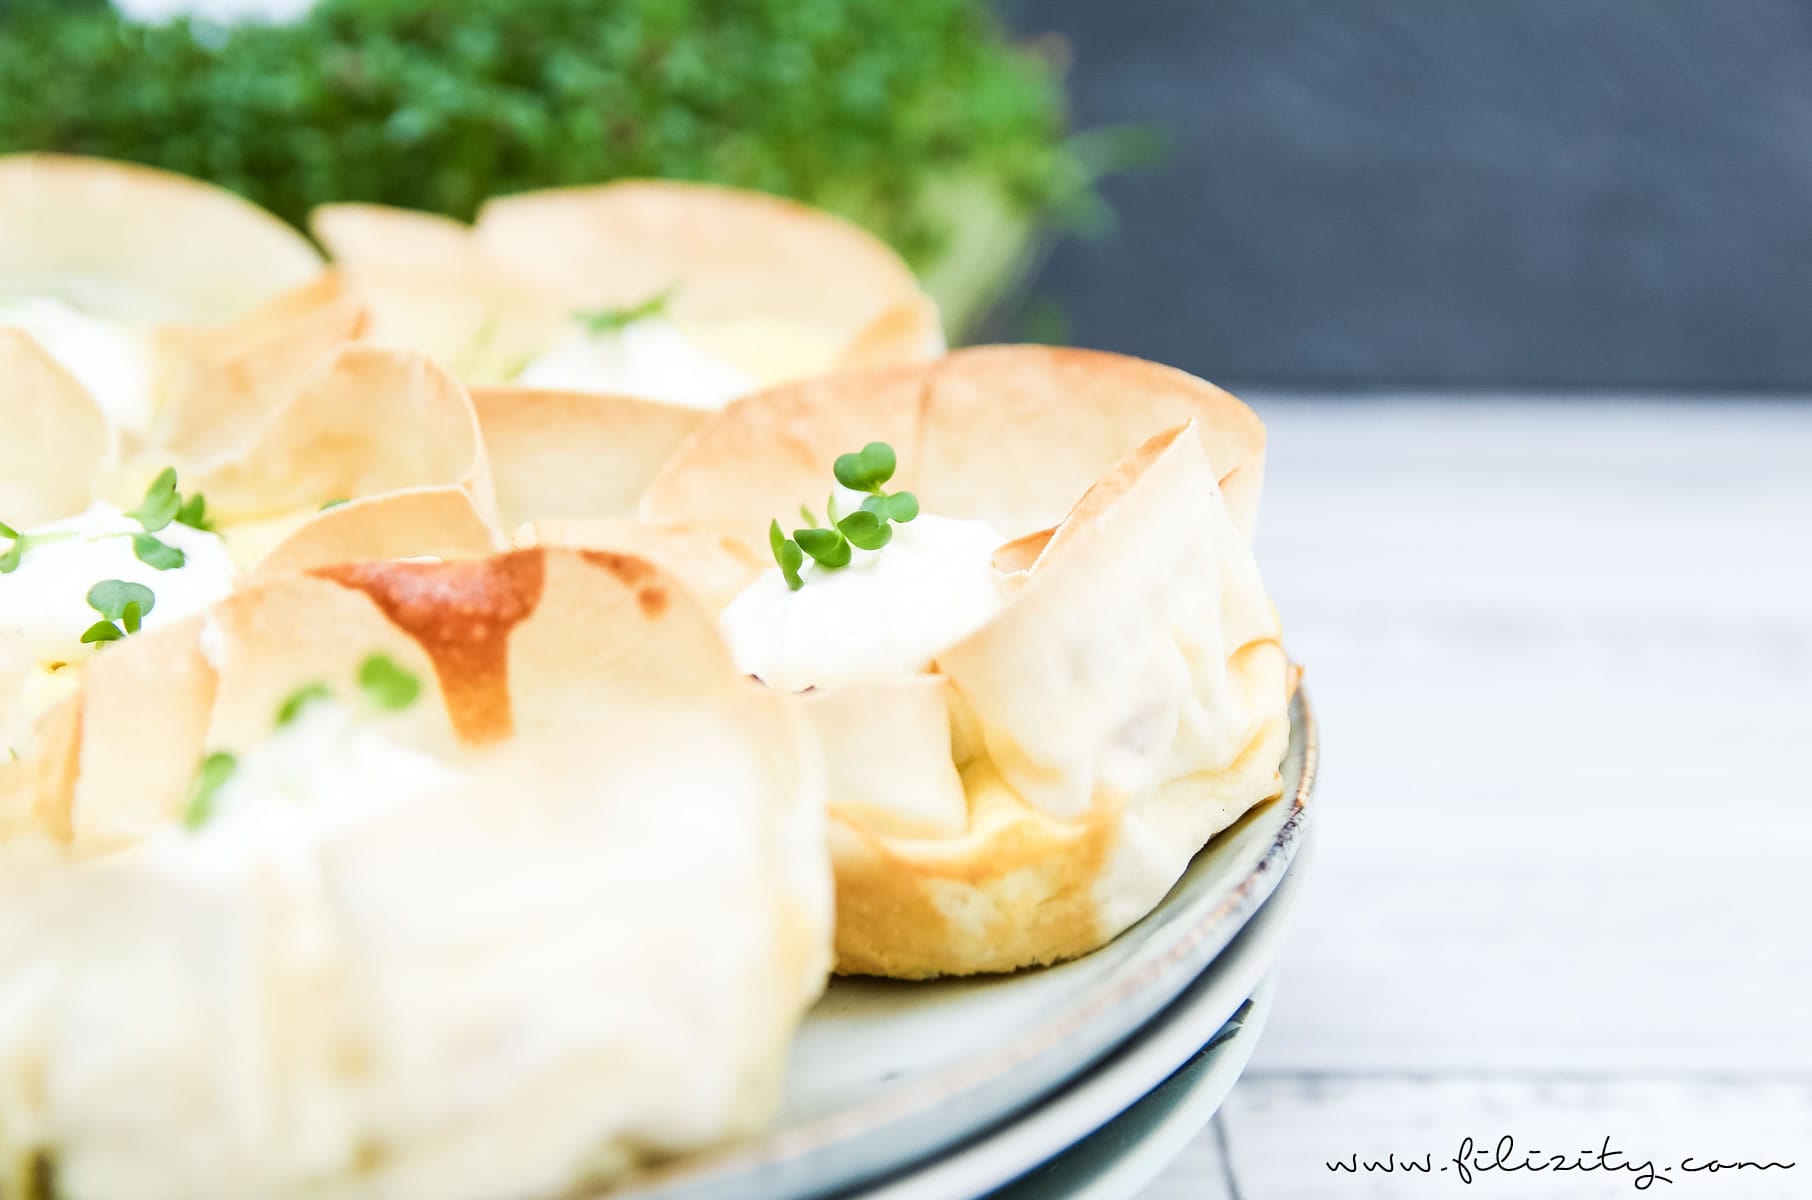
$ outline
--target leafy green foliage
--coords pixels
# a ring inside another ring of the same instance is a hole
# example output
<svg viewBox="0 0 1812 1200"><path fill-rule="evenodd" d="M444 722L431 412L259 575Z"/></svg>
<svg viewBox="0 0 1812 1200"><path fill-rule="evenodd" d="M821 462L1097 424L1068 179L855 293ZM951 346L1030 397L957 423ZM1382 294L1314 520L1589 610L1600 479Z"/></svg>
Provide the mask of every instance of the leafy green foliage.
<svg viewBox="0 0 1812 1200"><path fill-rule="evenodd" d="M382 202L470 218L486 195L627 177L710 180L787 195L842 213L873 229L921 266L949 243L959 218L931 194L947 179L981 184L1013 213L1030 218L1088 208L1091 167L1065 141L1057 68L1037 53L1008 45L979 0L460 0L326 0L295 25L128 24L101 0L14 0L0 6L0 151L51 150L137 160L219 182L299 225L312 206L335 199Z"/></svg>

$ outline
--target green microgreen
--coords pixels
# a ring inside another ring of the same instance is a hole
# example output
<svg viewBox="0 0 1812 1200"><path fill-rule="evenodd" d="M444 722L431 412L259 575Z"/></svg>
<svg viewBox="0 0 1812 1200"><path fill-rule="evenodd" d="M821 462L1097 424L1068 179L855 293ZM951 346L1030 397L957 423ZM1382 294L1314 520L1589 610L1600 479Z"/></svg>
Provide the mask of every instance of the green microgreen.
<svg viewBox="0 0 1812 1200"><path fill-rule="evenodd" d="M851 514L838 523L837 528L848 541L859 548L870 551L879 550L891 539L891 528L885 518L865 509Z"/></svg>
<svg viewBox="0 0 1812 1200"><path fill-rule="evenodd" d="M12 540L4 554L0 554L0 574L7 574L16 570L20 565L29 541L28 537L0 521L0 534Z"/></svg>
<svg viewBox="0 0 1812 1200"><path fill-rule="evenodd" d="M674 287L670 286L635 304L622 307L575 311L573 316L593 337L616 333L631 325L649 318L664 315L675 291Z"/></svg>
<svg viewBox="0 0 1812 1200"><path fill-rule="evenodd" d="M207 517L205 497L199 493L187 496L179 509L175 519L177 523L205 532L214 532L214 526L211 520Z"/></svg>
<svg viewBox="0 0 1812 1200"><path fill-rule="evenodd" d="M798 544L785 536L777 520L773 520L770 525L769 536L770 547L774 557L790 590L796 591L803 587L803 579L799 573L804 561L804 554Z"/></svg>
<svg viewBox="0 0 1812 1200"><path fill-rule="evenodd" d="M109 621L122 619L129 605L137 604L141 616L150 613L155 606L155 595L151 589L139 583L116 579L102 580L90 588L86 596L87 604Z"/></svg>
<svg viewBox="0 0 1812 1200"><path fill-rule="evenodd" d="M213 531L213 525L206 516L206 499L199 493L185 498L177 487L178 478L174 467L167 467L154 478L137 507L124 514L137 521L147 534L161 531L174 521L204 531Z"/></svg>
<svg viewBox="0 0 1812 1200"><path fill-rule="evenodd" d="M160 571L181 568L186 560L186 556L180 548L169 545L147 532L132 535L134 555L141 561Z"/></svg>
<svg viewBox="0 0 1812 1200"><path fill-rule="evenodd" d="M94 623L83 632L79 639L81 644L95 644L114 641L123 639L126 635L115 622L103 620Z"/></svg>
<svg viewBox="0 0 1812 1200"><path fill-rule="evenodd" d="M770 523L769 544L791 591L804 586L798 569L808 555L823 569L835 570L846 566L853 560L853 548L876 552L889 543L893 536L891 523L908 523L919 515L919 502L911 492L887 493L883 488L897 470L897 457L890 444L873 441L858 451L836 457L832 474L845 489L867 492L857 512L840 514L834 490L825 500L829 527L818 527L809 508L802 505L799 511L811 527L794 530L791 539L784 535L777 520Z"/></svg>
<svg viewBox="0 0 1812 1200"><path fill-rule="evenodd" d="M167 467L153 479L138 507L127 511L125 515L139 522L147 532L155 532L167 527L182 508L182 500L177 488L177 475L174 468Z"/></svg>
<svg viewBox="0 0 1812 1200"><path fill-rule="evenodd" d="M155 596L151 589L135 582L109 578L96 584L86 594L87 604L103 618L84 631L79 640L84 644L96 644L119 640L140 630L143 617L155 608Z"/></svg>
<svg viewBox="0 0 1812 1200"><path fill-rule="evenodd" d="M349 498L345 497L337 497L325 501L320 507L319 511L326 511L349 503Z"/></svg>
<svg viewBox="0 0 1812 1200"><path fill-rule="evenodd" d="M871 442L860 451L841 455L834 461L833 472L838 482L851 490L875 492L892 477L896 468L896 456L891 446L881 442Z"/></svg>
<svg viewBox="0 0 1812 1200"><path fill-rule="evenodd" d="M200 828L212 817L215 794L230 779L237 767L237 758L228 752L215 752L206 756L200 764L192 784L182 822L191 832Z"/></svg>
<svg viewBox="0 0 1812 1200"><path fill-rule="evenodd" d="M793 539L802 551L821 566L833 569L844 567L852 560L852 553L850 544L840 531L830 529L815 528L794 530Z"/></svg>
<svg viewBox="0 0 1812 1200"><path fill-rule="evenodd" d="M418 677L382 653L374 653L363 660L358 670L358 684L365 697L378 708L388 711L397 711L408 707L418 696L421 686Z"/></svg>
<svg viewBox="0 0 1812 1200"><path fill-rule="evenodd" d="M43 545L70 539L76 536L76 531L60 531L36 534L20 532L0 521L0 537L11 538L11 544L4 553L0 553L0 574L8 574L18 569L27 550Z"/></svg>
<svg viewBox="0 0 1812 1200"><path fill-rule="evenodd" d="M274 721L275 727L282 728L292 723L307 705L316 701L330 699L333 692L323 682L316 681L304 685L292 692L278 707Z"/></svg>

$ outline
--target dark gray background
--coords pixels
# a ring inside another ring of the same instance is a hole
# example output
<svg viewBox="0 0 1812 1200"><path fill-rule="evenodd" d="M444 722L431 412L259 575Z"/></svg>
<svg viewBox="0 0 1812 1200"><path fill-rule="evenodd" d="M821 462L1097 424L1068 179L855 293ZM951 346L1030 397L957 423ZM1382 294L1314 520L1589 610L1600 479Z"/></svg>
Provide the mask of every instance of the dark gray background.
<svg viewBox="0 0 1812 1200"><path fill-rule="evenodd" d="M1076 126L1135 121L1162 128L1171 145L1161 165L1107 183L1120 227L1099 240L1060 242L1007 331L1053 300L1068 319L1068 340L1162 359L1224 381L1317 386L1400 385L1812 390L1812 1L1776 0L1011 0L1000 7L1016 35L1057 32L1068 38Z"/></svg>

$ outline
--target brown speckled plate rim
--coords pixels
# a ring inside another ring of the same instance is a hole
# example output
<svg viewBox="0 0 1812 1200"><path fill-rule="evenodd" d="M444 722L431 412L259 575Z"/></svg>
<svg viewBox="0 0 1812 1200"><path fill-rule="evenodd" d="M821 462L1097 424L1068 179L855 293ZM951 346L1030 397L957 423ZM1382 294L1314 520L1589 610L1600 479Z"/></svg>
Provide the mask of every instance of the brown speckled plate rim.
<svg viewBox="0 0 1812 1200"><path fill-rule="evenodd" d="M591 1200L661 1200L670 1194L684 1198L695 1189L734 1187L741 1178L756 1195L756 1173L802 1165L807 1157L947 1104L955 1097L983 1087L1056 1050L1111 1012L1164 983L1211 938L1227 944L1242 922L1267 899L1300 846L1318 769L1319 739L1317 720L1305 689L1299 687L1292 705L1293 743L1300 738L1301 763L1297 782L1272 843L1244 878L1160 953L995 1052L971 1059L836 1114L716 1150L689 1156L633 1176L614 1188L583 1192ZM1045 1094L1107 1055L1124 1037L1108 1043L1049 1085ZM806 1194L858 1185L860 1178L813 1180ZM1242 823L1271 808L1267 803L1241 817ZM876 1163L877 1174L905 1164Z"/></svg>

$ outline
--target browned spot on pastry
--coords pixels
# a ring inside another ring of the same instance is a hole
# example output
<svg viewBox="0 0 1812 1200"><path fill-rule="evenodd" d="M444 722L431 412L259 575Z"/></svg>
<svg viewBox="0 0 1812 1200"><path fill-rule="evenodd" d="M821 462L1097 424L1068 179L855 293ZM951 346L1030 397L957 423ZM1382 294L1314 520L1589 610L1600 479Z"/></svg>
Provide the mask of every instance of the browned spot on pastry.
<svg viewBox="0 0 1812 1200"><path fill-rule="evenodd" d="M601 549L580 549L578 552L584 560L608 572L626 586L635 590L637 603L648 618L657 618L665 612L669 602L668 592L657 579L658 571L649 561L638 557Z"/></svg>
<svg viewBox="0 0 1812 1200"><path fill-rule="evenodd" d="M656 573L655 567L644 559L607 550L593 549L579 549L579 553L584 560L610 573L628 587L636 588L646 581L652 580Z"/></svg>
<svg viewBox="0 0 1812 1200"><path fill-rule="evenodd" d="M462 740L477 743L500 740L513 732L508 660L509 637L515 625L531 614L539 603L545 578L545 551L529 549L482 559L438 563L362 562L319 568L310 573L365 593L391 621L417 642L432 660L453 728Z"/></svg>

